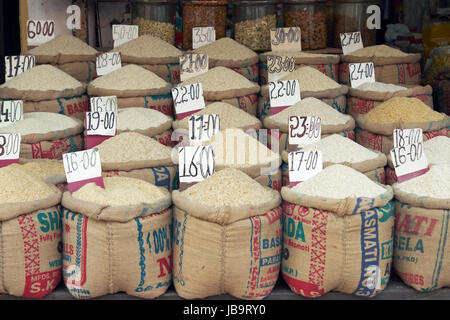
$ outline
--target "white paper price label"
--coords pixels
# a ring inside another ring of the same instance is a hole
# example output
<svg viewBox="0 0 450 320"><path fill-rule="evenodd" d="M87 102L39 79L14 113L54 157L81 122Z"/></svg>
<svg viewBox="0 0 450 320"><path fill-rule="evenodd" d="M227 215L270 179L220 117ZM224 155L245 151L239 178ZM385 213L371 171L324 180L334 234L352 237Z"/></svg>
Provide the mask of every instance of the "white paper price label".
<svg viewBox="0 0 450 320"><path fill-rule="evenodd" d="M139 30L137 25L125 25L119 24L121 25L112 25L112 37L114 44L114 48L123 44L131 40L138 38L138 32Z"/></svg>
<svg viewBox="0 0 450 320"><path fill-rule="evenodd" d="M310 151L296 151L288 153L288 162L290 187L292 187L299 183L303 182L317 174L323 170L322 153L321 151L316 151L312 150Z"/></svg>
<svg viewBox="0 0 450 320"><path fill-rule="evenodd" d="M6 134L0 134L0 167L5 166L5 162L8 164L13 163L9 160L14 160L19 159L20 151L21 135L17 133L8 133Z"/></svg>
<svg viewBox="0 0 450 320"><path fill-rule="evenodd" d="M195 27L193 28L192 29L192 48L195 49L202 47L204 45L214 42L216 39L216 35L215 28L213 27Z"/></svg>
<svg viewBox="0 0 450 320"><path fill-rule="evenodd" d="M351 63L349 64L349 68L351 84L352 88L356 88L360 85L364 83L374 83L375 81L374 65L371 61L367 63Z"/></svg>
<svg viewBox="0 0 450 320"><path fill-rule="evenodd" d="M181 81L185 81L193 77L204 73L208 71L209 67L209 60L207 54L184 54L179 57L180 71L180 77Z"/></svg>
<svg viewBox="0 0 450 320"><path fill-rule="evenodd" d="M179 172L180 182L183 183L199 182L202 181L215 172L214 165L214 153L213 146L185 146L178 148L179 164Z"/></svg>
<svg viewBox="0 0 450 320"><path fill-rule="evenodd" d="M98 149L94 148L92 149L63 154L63 163L67 179L69 192L73 192L77 190L87 183L93 182L104 188L102 174L100 157Z"/></svg>
<svg viewBox="0 0 450 320"><path fill-rule="evenodd" d="M86 112L86 134L89 135L112 136L115 136L116 132L116 125L117 115L115 111L105 111L107 112L101 111L102 112L96 111L98 112Z"/></svg>
<svg viewBox="0 0 450 320"><path fill-rule="evenodd" d="M205 101L204 101L202 85L201 83L195 83L189 85L178 87L172 88L172 95L177 117L180 120L187 116L200 110L205 108Z"/></svg>
<svg viewBox="0 0 450 320"><path fill-rule="evenodd" d="M415 143L422 143L423 145L423 140L422 129L420 128L415 128L411 129L394 129L393 132L393 136L394 148L402 147Z"/></svg>
<svg viewBox="0 0 450 320"><path fill-rule="evenodd" d="M269 92L271 111L272 114L276 114L286 108L291 106L295 104L301 100L300 93L300 89L298 80L280 80L269 83Z"/></svg>
<svg viewBox="0 0 450 320"><path fill-rule="evenodd" d="M19 121L23 119L23 101L21 100L8 100L10 101L6 101L0 102L0 127L3 127Z"/></svg>
<svg viewBox="0 0 450 320"><path fill-rule="evenodd" d="M363 48L363 43L362 39L361 34L360 32L352 32L348 33L341 33L340 36L341 41L341 45L343 52L344 55L347 55L359 49Z"/></svg>
<svg viewBox="0 0 450 320"><path fill-rule="evenodd" d="M51 20L27 20L27 37L28 45L33 46L42 44L50 40L54 39L55 35L55 21Z"/></svg>
<svg viewBox="0 0 450 320"><path fill-rule="evenodd" d="M191 143L200 143L206 141L210 139L215 135L220 132L220 118L218 114L208 114L204 115L197 116L193 115L189 117L189 139Z"/></svg>
<svg viewBox="0 0 450 320"><path fill-rule="evenodd" d="M103 76L109 73L121 68L122 67L121 62L121 56L119 52L109 52L98 55L96 59L96 71L98 76Z"/></svg>
<svg viewBox="0 0 450 320"><path fill-rule="evenodd" d="M268 79L270 83L278 80L286 75L295 71L295 58L287 56L267 56Z"/></svg>
<svg viewBox="0 0 450 320"><path fill-rule="evenodd" d="M35 56L25 56L17 55L15 56L5 56L5 82L30 69L35 66Z"/></svg>
<svg viewBox="0 0 450 320"><path fill-rule="evenodd" d="M290 51L297 52L302 50L301 43L301 31L299 27L290 27L286 28L278 28L270 31L271 43L271 47L272 51L282 51L286 52Z"/></svg>
<svg viewBox="0 0 450 320"><path fill-rule="evenodd" d="M299 145L299 146L311 144L320 141L321 137L321 118L313 116L289 116L289 131L288 140L289 144L294 145Z"/></svg>
<svg viewBox="0 0 450 320"><path fill-rule="evenodd" d="M423 148L423 143L419 142L392 149L390 153L394 167L398 182L400 183L421 175L428 171L428 164Z"/></svg>
<svg viewBox="0 0 450 320"><path fill-rule="evenodd" d="M117 107L118 109L117 101L117 97L115 96L104 96L100 97L96 97L90 98L91 112L104 112L109 111L109 112L113 111L117 113Z"/></svg>

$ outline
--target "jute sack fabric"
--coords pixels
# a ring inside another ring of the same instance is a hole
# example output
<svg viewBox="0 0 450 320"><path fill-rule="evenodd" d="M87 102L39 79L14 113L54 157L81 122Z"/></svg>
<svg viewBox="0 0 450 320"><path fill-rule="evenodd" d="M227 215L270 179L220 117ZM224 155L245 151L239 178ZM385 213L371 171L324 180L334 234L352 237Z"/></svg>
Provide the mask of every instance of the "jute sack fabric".
<svg viewBox="0 0 450 320"><path fill-rule="evenodd" d="M59 250L61 238L61 225L59 204L61 199L61 192L54 186L50 186L54 192L45 199L18 203L5 203L0 205L0 293L29 298L41 298L54 290L61 278L61 254Z"/></svg>
<svg viewBox="0 0 450 320"><path fill-rule="evenodd" d="M92 298L123 291L130 295L145 298L154 298L163 294L171 284L171 269L172 245L171 241L172 213L170 193L166 191L166 197L162 200L153 203L113 207L101 205L74 198L68 191L64 193L62 203L62 217L64 225L68 226L63 235L63 243L66 250L63 262L63 269L64 281L70 293L75 297L81 299Z"/></svg>
<svg viewBox="0 0 450 320"><path fill-rule="evenodd" d="M343 200L317 197L299 194L284 186L281 192L283 199L283 243L282 276L293 292L308 297L319 297L330 291L337 291L362 297L372 297L383 291L389 281L392 259L392 248L394 217L393 193L391 188L387 187L387 191L376 198L348 198Z"/></svg>
<svg viewBox="0 0 450 320"><path fill-rule="evenodd" d="M433 108L432 86L425 86L403 85L409 89L395 92L381 92L362 90L355 88L349 88L347 103L348 101L348 113L354 117L358 116L360 114L365 114L378 105L394 97L411 97L418 98L427 105Z"/></svg>
<svg viewBox="0 0 450 320"><path fill-rule="evenodd" d="M159 111L168 116L174 117L174 111L173 100L171 92L165 94L150 95L138 97L124 98L117 98L119 108L124 108L139 107L151 109Z"/></svg>
<svg viewBox="0 0 450 320"><path fill-rule="evenodd" d="M259 79L259 63L255 63L247 66L237 67L228 67L232 70L240 74L245 77L249 80L253 82L258 83Z"/></svg>
<svg viewBox="0 0 450 320"><path fill-rule="evenodd" d="M83 83L88 83L93 80L97 77L96 69L96 65L94 61L81 61L79 62L72 62L56 65L59 69L69 74L76 79Z"/></svg>
<svg viewBox="0 0 450 320"><path fill-rule="evenodd" d="M23 108L24 113L29 112L50 112L57 113L73 117L84 120L85 116L85 112L90 111L90 100L88 94L83 94L78 96L58 98L54 100L30 101L24 101Z"/></svg>

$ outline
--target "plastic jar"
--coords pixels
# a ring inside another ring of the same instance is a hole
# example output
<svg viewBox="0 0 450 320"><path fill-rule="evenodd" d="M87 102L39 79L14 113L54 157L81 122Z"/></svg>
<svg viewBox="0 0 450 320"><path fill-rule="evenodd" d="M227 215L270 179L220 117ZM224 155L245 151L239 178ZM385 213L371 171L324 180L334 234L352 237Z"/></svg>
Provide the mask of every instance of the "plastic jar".
<svg viewBox="0 0 450 320"><path fill-rule="evenodd" d="M241 1L237 0L233 0L232 4L233 4L232 12L234 27L234 39L242 44L255 51L267 51L271 49L270 40L270 30L277 28L277 4L275 0L245 0Z"/></svg>
<svg viewBox="0 0 450 320"><path fill-rule="evenodd" d="M379 5L379 1L369 0L334 0L334 47L339 48L341 47L340 33L361 31L364 47L376 45L376 29L368 29L367 24L367 19L371 14L367 14L367 8L372 5Z"/></svg>
<svg viewBox="0 0 450 320"><path fill-rule="evenodd" d="M192 29L195 27L214 27L216 35L216 40L217 40L226 36L226 21L228 1L224 0L217 1L213 0L183 0L183 49L188 50L192 49Z"/></svg>
<svg viewBox="0 0 450 320"><path fill-rule="evenodd" d="M177 3L176 0L135 0L132 2L133 6L133 24L138 25L139 29L139 36L146 34L149 34L159 38L173 45L175 44L175 21L176 7Z"/></svg>
<svg viewBox="0 0 450 320"><path fill-rule="evenodd" d="M313 49L321 49L327 47L327 24L326 1L322 0L315 1L307 0L283 0L284 9L284 23L285 27L300 27L301 31L301 38L302 50Z"/></svg>

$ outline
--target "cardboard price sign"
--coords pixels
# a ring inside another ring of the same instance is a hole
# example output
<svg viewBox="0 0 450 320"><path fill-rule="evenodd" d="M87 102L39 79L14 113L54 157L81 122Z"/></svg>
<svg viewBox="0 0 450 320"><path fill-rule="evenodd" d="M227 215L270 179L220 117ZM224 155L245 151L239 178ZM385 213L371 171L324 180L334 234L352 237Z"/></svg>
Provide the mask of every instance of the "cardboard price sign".
<svg viewBox="0 0 450 320"><path fill-rule="evenodd" d="M181 81L187 80L193 77L204 73L208 71L209 67L209 60L207 54L184 54L179 57L180 71L180 77Z"/></svg>
<svg viewBox="0 0 450 320"><path fill-rule="evenodd" d="M393 132L393 138L394 148L402 147L415 143L422 143L423 145L423 138L422 129L420 128L415 128L411 129L394 129Z"/></svg>
<svg viewBox="0 0 450 320"><path fill-rule="evenodd" d="M316 151L312 150L310 151L296 151L288 153L288 165L289 171L290 189L299 183L303 182L317 174L323 170L322 151Z"/></svg>
<svg viewBox="0 0 450 320"><path fill-rule="evenodd" d="M0 102L0 127L3 127L19 121L23 119L23 101L21 100L10 100L6 101Z"/></svg>
<svg viewBox="0 0 450 320"><path fill-rule="evenodd" d="M199 48L207 44L214 42L216 39L216 35L215 28L213 27L195 27L193 28L192 29L192 48L195 49Z"/></svg>
<svg viewBox="0 0 450 320"><path fill-rule="evenodd" d="M92 149L63 154L63 163L67 179L69 192L73 193L85 185L92 182L104 189L104 184L102 174L100 157L98 149Z"/></svg>
<svg viewBox="0 0 450 320"><path fill-rule="evenodd" d="M117 113L118 106L117 103L117 97L115 96L103 96L101 97L96 97L90 98L91 112L107 112L107 111L111 112L113 111Z"/></svg>
<svg viewBox="0 0 450 320"><path fill-rule="evenodd" d="M205 108L205 101L204 101L202 85L201 83L195 83L189 85L178 87L172 88L172 95L178 121L196 112Z"/></svg>
<svg viewBox="0 0 450 320"><path fill-rule="evenodd" d="M390 152L395 172L399 183L403 182L424 174L429 171L427 159L426 159L423 148L423 142L419 142L417 143L412 143L412 144L394 148Z"/></svg>
<svg viewBox="0 0 450 320"><path fill-rule="evenodd" d="M30 69L35 67L35 56L27 56L17 55L15 56L5 56L5 82Z"/></svg>
<svg viewBox="0 0 450 320"><path fill-rule="evenodd" d="M284 51L282 52L291 51L295 51L297 52L302 50L301 45L301 31L299 27L291 27L287 28L278 28L270 31L271 47L272 51Z"/></svg>
<svg viewBox="0 0 450 320"><path fill-rule="evenodd" d="M218 114L208 114L206 115L195 116L193 115L189 117L189 141L192 143L200 143L206 141L210 139L215 135L220 132L220 118Z"/></svg>
<svg viewBox="0 0 450 320"><path fill-rule="evenodd" d="M189 183L198 182L202 181L215 172L214 165L214 153L213 146L184 146L178 148L179 164L179 171L180 183Z"/></svg>
<svg viewBox="0 0 450 320"><path fill-rule="evenodd" d="M267 56L268 77L270 82L276 81L280 79L290 73L295 72L295 58L288 56Z"/></svg>
<svg viewBox="0 0 450 320"><path fill-rule="evenodd" d="M114 45L114 48L123 44L131 40L138 38L138 30L139 30L137 25L112 25L112 37Z"/></svg>
<svg viewBox="0 0 450 320"><path fill-rule="evenodd" d="M299 145L299 146L311 144L320 141L321 137L321 118L313 116L289 116L289 130L288 141L290 145Z"/></svg>
<svg viewBox="0 0 450 320"><path fill-rule="evenodd" d="M55 20L27 20L27 39L28 45L32 46L36 46L44 43L55 38Z"/></svg>
<svg viewBox="0 0 450 320"><path fill-rule="evenodd" d="M371 61L366 63L350 63L349 66L351 84L352 88L356 88L360 85L364 83L374 83L375 81L374 65Z"/></svg>
<svg viewBox="0 0 450 320"><path fill-rule="evenodd" d="M299 83L298 80L277 80L279 81L269 82L269 92L271 111L272 115L276 114L285 109L295 104L301 100Z"/></svg>
<svg viewBox="0 0 450 320"><path fill-rule="evenodd" d="M361 35L359 31L357 32L341 33L340 36L341 41L341 45L343 52L344 55L347 55L359 49L363 48L363 43Z"/></svg>
<svg viewBox="0 0 450 320"><path fill-rule="evenodd" d="M109 73L119 69L122 67L121 62L121 54L118 52L109 52L97 55L96 60L96 71L98 76L103 76Z"/></svg>
<svg viewBox="0 0 450 320"><path fill-rule="evenodd" d="M18 163L19 162L21 135L17 133L10 133L8 134L0 134L0 167L4 167L14 163Z"/></svg>

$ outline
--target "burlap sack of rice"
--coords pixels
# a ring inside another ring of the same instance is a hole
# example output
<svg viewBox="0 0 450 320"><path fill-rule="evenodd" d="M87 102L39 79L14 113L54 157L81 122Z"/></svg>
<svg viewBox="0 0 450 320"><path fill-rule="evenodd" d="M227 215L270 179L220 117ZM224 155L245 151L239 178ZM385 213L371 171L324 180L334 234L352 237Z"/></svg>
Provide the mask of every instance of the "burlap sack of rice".
<svg viewBox="0 0 450 320"><path fill-rule="evenodd" d="M283 187L281 193L283 200L283 239L282 276L293 292L308 297L319 297L331 291L337 291L362 297L372 297L384 290L389 280L392 257L392 249L394 217L393 191L390 187L375 183L359 172L349 167L341 165L334 165L326 168L318 174L293 188Z"/></svg>
<svg viewBox="0 0 450 320"><path fill-rule="evenodd" d="M123 132L113 137L108 139L95 147L99 149L103 176L121 176L137 178L158 186L163 186L170 190L178 186L178 170L176 165L172 162L171 155L172 148L166 146L158 142L151 138L135 132Z"/></svg>
<svg viewBox="0 0 450 320"><path fill-rule="evenodd" d="M174 204L173 263L173 276L175 289L179 296L186 299L194 299L223 294L229 294L240 299L262 299L271 293L278 278L282 251L281 234L281 199L278 192L260 185L241 171L230 168L215 173L207 179L188 188L184 192L174 191L172 195Z"/></svg>
<svg viewBox="0 0 450 320"><path fill-rule="evenodd" d="M419 85L421 81L421 68L420 64L421 56L420 54L412 54L404 53L397 49L391 48L385 45L376 45L357 50L348 55L343 55L341 58L341 63L339 67L339 82L342 84L350 85L349 67L349 63L353 63L374 62L374 67L375 79L380 82L394 84L400 84Z"/></svg>
<svg viewBox="0 0 450 320"><path fill-rule="evenodd" d="M35 112L31 113L25 113L22 120L9 125L5 127L0 128L0 133L21 133L20 158L33 159L55 159L62 160L62 153L78 151L83 149L83 141L80 135L83 129L83 124L80 120L59 114L46 112Z"/></svg>
<svg viewBox="0 0 450 320"><path fill-rule="evenodd" d="M55 66L65 72L69 74L76 79L84 83L88 83L94 79L97 76L95 62L97 50L93 48L78 38L68 34L61 35L24 53L26 55L31 55L35 56L36 62L37 65L46 64L50 64Z"/></svg>
<svg viewBox="0 0 450 320"><path fill-rule="evenodd" d="M209 61L209 68L220 66L226 67L240 74L249 80L257 83L259 75L258 56L255 52L245 46L230 38L224 37L194 50L193 53L200 54L207 54Z"/></svg>
<svg viewBox="0 0 450 320"><path fill-rule="evenodd" d="M19 159L20 169L28 174L40 179L49 184L55 185L60 191L64 192L67 187L67 183L66 176L63 163L61 160L43 159Z"/></svg>
<svg viewBox="0 0 450 320"><path fill-rule="evenodd" d="M172 84L177 84L180 80L179 56L183 53L180 50L166 42L156 37L149 35L143 35L135 39L127 42L111 50L111 52L121 52L121 57L122 65L125 66L129 64L136 64L154 73L166 81Z"/></svg>
<svg viewBox="0 0 450 320"><path fill-rule="evenodd" d="M450 176L450 163L431 166L430 171L423 175L407 181L393 185L396 201L395 207L396 211L394 245L394 257L393 266L395 271L406 284L421 292L430 292L440 288L450 286L450 262L448 258L450 254L450 248L448 239L450 235L449 223L450 217L450 190L449 186Z"/></svg>
<svg viewBox="0 0 450 320"><path fill-rule="evenodd" d="M22 100L24 113L33 112L53 112L75 117L82 118L89 107L89 99L86 93L86 89L85 85L69 75L55 67L50 65L39 65L21 74L0 86L0 100Z"/></svg>
<svg viewBox="0 0 450 320"><path fill-rule="evenodd" d="M348 91L348 87L339 84L316 69L309 66L305 66L299 68L292 73L281 78L280 80L299 80L300 94L302 99L313 97L321 100L341 113L346 113L346 108L347 102L346 95ZM258 116L261 120L271 115L270 106L269 85L265 85L261 87L260 98L258 102Z"/></svg>
<svg viewBox="0 0 450 320"><path fill-rule="evenodd" d="M195 83L202 83L203 95L206 105L219 101L225 102L243 110L256 117L257 107L257 94L259 93L260 87L256 83L252 82L243 76L225 67L220 66L209 69L206 73L190 78L176 86L183 86Z"/></svg>
<svg viewBox="0 0 450 320"><path fill-rule="evenodd" d="M450 117L444 114L434 111L417 98L397 97L390 99L374 108L366 114L361 114L356 117L356 121L359 127L356 131L356 141L363 146L388 154L393 147L393 139L392 135L394 129L422 128L423 132L423 140L425 141L432 137L440 135L450 135Z"/></svg>
<svg viewBox="0 0 450 320"><path fill-rule="evenodd" d="M269 83L268 73L267 56L294 57L295 61L295 70L303 66L308 66L316 69L320 71L330 78L337 82L339 77L338 68L339 68L340 56L332 54L324 54L308 53L303 51L293 52L274 52L272 51L259 54L259 60L260 72L259 83L261 86Z"/></svg>
<svg viewBox="0 0 450 320"><path fill-rule="evenodd" d="M61 254L60 250L61 232L60 210L59 205L61 198L61 192L54 186L45 183L21 170L19 165L14 164L0 169L0 260L0 294L9 294L15 296L30 298L40 298L53 291L60 281L61 275Z"/></svg>
<svg viewBox="0 0 450 320"><path fill-rule="evenodd" d="M427 105L433 108L433 103L432 90L431 86L405 85L399 86L391 84L386 84L378 82L374 83L365 83L357 88L349 88L349 94L347 99L348 107L348 113L354 117L360 114L364 114L380 104L394 97L410 97L419 99Z"/></svg>
<svg viewBox="0 0 450 320"><path fill-rule="evenodd" d="M66 287L73 296L80 299L93 298L123 291L129 295L145 298L154 298L163 294L171 284L171 266L172 246L171 239L172 219L171 196L167 190L137 179L121 177L104 178L105 190L91 183L73 193L65 192L62 199L62 220L66 227L63 236L65 252L63 260L63 274Z"/></svg>
<svg viewBox="0 0 450 320"><path fill-rule="evenodd" d="M387 161L386 156L381 152L369 150L349 139L337 134L333 134L322 139L316 143L300 147L296 151L321 151L322 153L323 168L325 168L332 165L339 164L347 166L362 173L374 181L385 185L385 168ZM281 155L284 163L288 164L288 153L285 149ZM289 173L286 169L283 174L288 175L282 179L289 185Z"/></svg>
<svg viewBox="0 0 450 320"><path fill-rule="evenodd" d="M352 117L341 113L320 100L315 98L306 98L294 105L274 115L264 118L263 123L265 128L272 129L278 129L280 133L279 142L280 154L284 150L292 151L297 147L293 145L289 145L288 139L289 129L289 116L317 116L321 118L321 130L322 138L335 133L351 138L353 137L353 130L355 127L355 122Z"/></svg>

